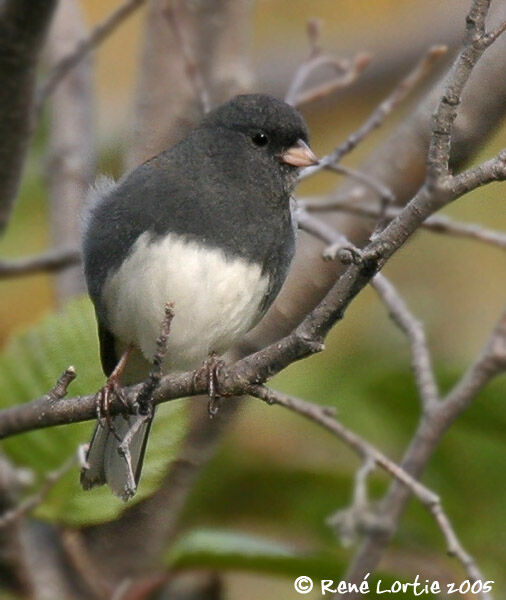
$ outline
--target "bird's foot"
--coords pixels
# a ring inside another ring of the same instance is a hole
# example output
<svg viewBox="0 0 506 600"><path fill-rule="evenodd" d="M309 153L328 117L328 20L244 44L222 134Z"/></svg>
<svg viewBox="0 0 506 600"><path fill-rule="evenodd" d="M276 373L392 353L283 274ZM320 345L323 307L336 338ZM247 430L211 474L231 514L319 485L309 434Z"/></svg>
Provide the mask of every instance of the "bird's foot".
<svg viewBox="0 0 506 600"><path fill-rule="evenodd" d="M200 369L198 369L195 375L195 380L200 379L203 375L206 379L207 384L208 408L209 417L212 418L216 415L219 409L219 401L225 394L220 393L218 374L220 369L225 365L224 361L218 358L216 352L213 351L205 361Z"/></svg>
<svg viewBox="0 0 506 600"><path fill-rule="evenodd" d="M131 344L125 351L118 362L116 366L108 378L105 384L98 392L96 396L96 411L99 424L103 426L104 421L117 440L121 441L120 437L115 430L110 412L110 407L115 398L119 399L126 411L129 407L121 383L120 379L132 350Z"/></svg>

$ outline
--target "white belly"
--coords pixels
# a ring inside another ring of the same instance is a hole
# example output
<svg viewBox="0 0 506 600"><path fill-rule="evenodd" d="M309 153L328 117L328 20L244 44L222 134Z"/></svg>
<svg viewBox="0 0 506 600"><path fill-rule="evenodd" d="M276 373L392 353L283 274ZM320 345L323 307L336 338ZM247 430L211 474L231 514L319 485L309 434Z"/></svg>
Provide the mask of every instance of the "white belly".
<svg viewBox="0 0 506 600"><path fill-rule="evenodd" d="M175 315L172 321L164 370L176 371L194 368L214 350L219 354L226 350L255 324L260 316L259 309L268 287L268 277L262 276L260 267L243 259L228 259L220 249L198 248L196 243L174 234L152 242L149 233L139 236L129 256L115 274L108 279L104 287L104 300L112 333L124 344L133 344L140 348L145 358L150 360L154 354L165 304L172 301Z"/></svg>

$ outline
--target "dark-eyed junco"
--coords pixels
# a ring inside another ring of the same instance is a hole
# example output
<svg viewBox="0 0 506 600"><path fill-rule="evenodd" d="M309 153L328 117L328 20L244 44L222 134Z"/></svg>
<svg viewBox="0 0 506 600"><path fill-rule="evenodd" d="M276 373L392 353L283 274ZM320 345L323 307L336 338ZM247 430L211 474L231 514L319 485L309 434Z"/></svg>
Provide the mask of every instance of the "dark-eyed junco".
<svg viewBox="0 0 506 600"><path fill-rule="evenodd" d="M102 366L106 375L110 375L125 349L134 346L122 378L124 383L140 382L147 374L154 354L166 303L171 301L174 312L163 369L166 373L196 368L212 353L223 353L257 323L276 297L284 281L294 252L296 228L290 202L299 168L317 163L316 157L308 146L307 128L302 117L293 107L266 95L253 94L238 96L209 113L181 142L144 163L117 183L103 181L93 192L84 228L83 252L87 285L97 316ZM150 424L144 424L135 435L130 447L135 483L128 476L124 459L118 453L118 441L131 426L132 418L115 416L112 429L104 423L97 425L87 456L88 466L82 470L81 483L85 489L107 483L115 494L127 499L135 494Z"/></svg>

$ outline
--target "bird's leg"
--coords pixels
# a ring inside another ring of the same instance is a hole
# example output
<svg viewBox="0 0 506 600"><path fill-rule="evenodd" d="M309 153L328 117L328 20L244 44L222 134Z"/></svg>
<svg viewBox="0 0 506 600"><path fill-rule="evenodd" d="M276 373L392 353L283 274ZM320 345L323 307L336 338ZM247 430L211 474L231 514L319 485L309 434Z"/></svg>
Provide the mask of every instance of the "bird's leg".
<svg viewBox="0 0 506 600"><path fill-rule="evenodd" d="M117 397L126 408L128 408L128 404L125 398L121 384L120 379L133 348L131 344L126 348L116 366L108 378L105 385L100 389L97 395L96 406L98 421L101 425L104 418L108 427L118 441L121 441L113 425L110 413L110 406L114 397Z"/></svg>

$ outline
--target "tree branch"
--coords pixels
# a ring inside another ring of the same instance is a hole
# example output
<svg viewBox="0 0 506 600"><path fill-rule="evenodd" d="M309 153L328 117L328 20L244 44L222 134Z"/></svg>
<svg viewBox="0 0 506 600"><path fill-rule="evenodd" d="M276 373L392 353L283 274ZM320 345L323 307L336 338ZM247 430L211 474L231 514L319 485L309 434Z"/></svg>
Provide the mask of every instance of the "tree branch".
<svg viewBox="0 0 506 600"><path fill-rule="evenodd" d="M429 460L448 428L472 402L476 396L491 379L506 370L506 310L490 335L481 354L461 379L440 403L432 405L431 409L425 412L419 423L411 442L403 457L401 467L414 477L419 478ZM380 513L389 527L381 531L370 532L366 537L346 575L346 580L352 582L360 582L366 573L371 572L380 560L386 546L393 535L410 495L406 487L393 482L381 503ZM456 552L462 562L473 565L458 546ZM355 597L348 594L349 599Z"/></svg>
<svg viewBox="0 0 506 600"><path fill-rule="evenodd" d="M337 163L347 154L350 152L375 129L379 127L385 119L404 99L408 94L431 70L436 61L448 50L445 46L433 46L409 74L396 87L393 91L373 112L360 128L353 133L339 146L330 154L320 159L317 165L303 169L299 178L301 180L313 175L321 170Z"/></svg>
<svg viewBox="0 0 506 600"><path fill-rule="evenodd" d="M180 50L181 56L185 64L185 71L194 89L196 97L199 101L202 114L206 114L211 108L211 103L210 96L204 81L200 67L195 58L186 38L185 33L183 7L179 2L172 4L168 4L163 11L163 15L165 16Z"/></svg>
<svg viewBox="0 0 506 600"><path fill-rule="evenodd" d="M498 231L491 230L473 223L465 223L457 222L444 215L431 215L421 224L421 228L437 233L469 238L506 249L506 234ZM328 199L314 198L299 198L298 202L303 208L311 213L316 212L340 211L367 218L375 218L380 217L383 210L380 206L375 206L371 203L358 203L354 201L362 195L363 188L356 187L357 194L353 194L353 190L348 194L354 198L345 198L340 195L332 195ZM384 211L385 218L391 220L400 214L402 209L395 207L387 207ZM459 180L460 175L456 175L454 179Z"/></svg>
<svg viewBox="0 0 506 600"><path fill-rule="evenodd" d="M459 54L448 76L446 85L433 118L432 133L427 162L427 184L432 185L441 185L449 173L449 164L452 133L457 114L457 110L461 102L462 92L469 78L474 67L483 53L497 37L498 33L494 35L487 35L485 29L485 21L490 5L490 0L474 0L466 21L466 37L463 48Z"/></svg>
<svg viewBox="0 0 506 600"><path fill-rule="evenodd" d="M387 306L393 320L406 335L410 341L412 362L417 388L425 410L430 410L439 400L439 392L433 369L432 362L423 326L410 311L403 299L389 280L379 272L372 280L371 284Z"/></svg>
<svg viewBox="0 0 506 600"><path fill-rule="evenodd" d="M294 75L285 95L285 102L296 107L327 95L338 89L349 86L370 63L371 55L364 53L360 53L351 60L344 60L324 54L318 43L322 25L321 21L317 19L310 19L307 24L307 31L310 47L309 55L299 66ZM314 72L322 67L330 67L339 74L332 79L303 92L303 88L306 82Z"/></svg>
<svg viewBox="0 0 506 600"><path fill-rule="evenodd" d="M416 383L424 409L429 409L439 401L439 393L423 326L409 310L403 299L387 278L378 272L371 280L371 284L387 307L393 320L406 335L410 342L413 369ZM350 253L352 258L346 262L359 262L363 260L363 253L352 245L347 238L327 224L312 217L304 211L299 211L299 225L306 231L320 238L330 246L324 250L323 257L333 259L339 256L343 262Z"/></svg>
<svg viewBox="0 0 506 600"><path fill-rule="evenodd" d="M280 405L318 424L338 437L366 461L364 466L368 467L367 461L371 461L382 468L404 486L414 495L431 514L442 533L446 541L448 553L454 556L460 561L471 581L486 580L474 560L461 544L451 523L443 508L439 496L415 479L404 469L388 458L368 442L346 428L330 413L329 409L273 390L264 386L254 385L249 388L249 394L266 401L269 405ZM372 527L376 530L381 527L382 515L378 515ZM482 599L491 598L489 594L482 593Z"/></svg>
<svg viewBox="0 0 506 600"><path fill-rule="evenodd" d="M38 91L36 101L35 113L39 115L46 100L69 73L73 69L82 61L96 48L129 16L143 4L147 0L125 0L122 4L92 30L90 34L77 43L74 48L63 56L53 68Z"/></svg>
<svg viewBox="0 0 506 600"><path fill-rule="evenodd" d="M75 248L55 248L38 255L18 259L6 260L0 260L0 279L7 279L25 275L47 272L47 273L56 272L71 266L81 263L81 253L79 249Z"/></svg>
<svg viewBox="0 0 506 600"><path fill-rule="evenodd" d="M9 220L18 190L30 137L32 132L32 113L37 66L41 50L56 4L56 0L4 0L0 6L0 112L2 116L0 123L0 233L3 232Z"/></svg>

